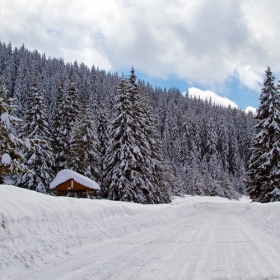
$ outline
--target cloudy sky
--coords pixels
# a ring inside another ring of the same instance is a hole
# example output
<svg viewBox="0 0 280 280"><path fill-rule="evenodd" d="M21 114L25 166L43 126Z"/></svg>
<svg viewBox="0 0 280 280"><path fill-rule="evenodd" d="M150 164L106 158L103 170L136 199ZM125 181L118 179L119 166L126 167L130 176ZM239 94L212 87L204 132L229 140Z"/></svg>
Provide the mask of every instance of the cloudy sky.
<svg viewBox="0 0 280 280"><path fill-rule="evenodd" d="M248 106L257 107L266 67L270 66L276 80L280 79L280 31L280 0L174 0L78 0L0 0L0 40L7 43L11 42L14 47L24 44L31 50L36 49L53 57L61 57L70 62L75 60L107 70L128 73L133 64L139 78L144 79L154 85L179 88L183 93L189 89L196 93L210 95L217 94L230 100L244 109Z"/></svg>

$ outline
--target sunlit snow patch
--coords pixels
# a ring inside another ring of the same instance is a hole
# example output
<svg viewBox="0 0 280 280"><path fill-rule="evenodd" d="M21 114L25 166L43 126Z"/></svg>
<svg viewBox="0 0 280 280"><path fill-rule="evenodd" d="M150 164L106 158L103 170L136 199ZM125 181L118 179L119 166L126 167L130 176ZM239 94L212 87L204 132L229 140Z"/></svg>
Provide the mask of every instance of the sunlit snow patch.
<svg viewBox="0 0 280 280"><path fill-rule="evenodd" d="M2 155L1 161L3 165L9 165L11 162L11 156L10 158L9 154L6 153Z"/></svg>

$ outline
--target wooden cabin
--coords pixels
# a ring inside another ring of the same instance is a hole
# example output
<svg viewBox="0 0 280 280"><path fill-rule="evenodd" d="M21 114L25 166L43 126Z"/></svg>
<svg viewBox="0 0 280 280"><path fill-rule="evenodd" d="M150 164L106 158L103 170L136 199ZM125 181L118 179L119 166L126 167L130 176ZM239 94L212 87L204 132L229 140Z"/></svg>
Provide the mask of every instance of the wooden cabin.
<svg viewBox="0 0 280 280"><path fill-rule="evenodd" d="M82 197L86 198L90 197L97 196L98 191L100 190L100 186L97 183L90 179L78 173L71 170L61 170L57 175L53 182L52 182L49 189L55 191L57 197L58 196L77 196L78 198L82 198Z"/></svg>

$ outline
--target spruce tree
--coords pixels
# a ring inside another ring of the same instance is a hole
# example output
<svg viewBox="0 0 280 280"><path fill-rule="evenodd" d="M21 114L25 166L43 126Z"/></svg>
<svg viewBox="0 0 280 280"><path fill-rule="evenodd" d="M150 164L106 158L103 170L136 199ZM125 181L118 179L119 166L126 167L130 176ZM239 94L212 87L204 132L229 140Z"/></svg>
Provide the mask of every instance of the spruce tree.
<svg viewBox="0 0 280 280"><path fill-rule="evenodd" d="M190 137L189 128L187 124L183 123L180 135L180 145L178 153L178 159L179 165L181 169L184 173L188 172L190 168L190 163L196 162L196 159L194 151L194 144Z"/></svg>
<svg viewBox="0 0 280 280"><path fill-rule="evenodd" d="M6 176L15 175L19 175L19 173L24 171L28 171L27 167L24 164L25 159L23 153L24 149L30 145L28 145L29 141L28 140L25 142L16 135L16 131L15 129L22 120L12 115L18 107L14 104L16 99L9 97L4 97L7 96L6 92L7 90L3 81L0 81L0 183L3 183Z"/></svg>
<svg viewBox="0 0 280 280"><path fill-rule="evenodd" d="M106 163L106 158L108 150L110 137L109 136L109 113L107 108L102 102L99 106L98 111L96 124L97 128L97 135L99 143L99 147L100 167L100 182L102 187L105 183L105 179L104 176L106 168L107 168ZM105 197L108 195L104 193L101 195Z"/></svg>
<svg viewBox="0 0 280 280"><path fill-rule="evenodd" d="M147 167L144 172L151 183L150 191L152 195L153 202L158 201L157 203L167 202L170 200L168 191L168 187L172 188L172 184L167 185L166 179L167 167L163 160L162 151L162 145L157 134L154 115L152 111L152 107L150 101L148 97L144 92L140 90L136 81L136 77L134 69L132 68L130 77L129 78L130 89L132 93L135 97L135 118L138 119L142 133L139 133L142 138L141 141L143 143L142 147L148 147L148 149L143 149L144 159L147 162L143 165Z"/></svg>
<svg viewBox="0 0 280 280"><path fill-rule="evenodd" d="M100 181L100 161L98 145L98 141L96 133L96 126L94 122L94 118L91 110L89 106L90 105L86 105L76 122L72 131L72 136L71 138L69 151L66 157L66 167L79 173L99 183Z"/></svg>
<svg viewBox="0 0 280 280"><path fill-rule="evenodd" d="M56 173L65 168L66 155L66 151L68 147L68 141L70 141L70 136L68 132L67 134L67 130L68 126L66 126L64 113L65 95L64 91L63 90L62 85L60 85L57 90L56 103L52 120L52 146L54 154L54 169L55 173ZM66 139L67 135L69 140Z"/></svg>
<svg viewBox="0 0 280 280"><path fill-rule="evenodd" d="M70 150L71 133L79 113L78 94L77 96L76 85L71 77L70 83L66 91L63 90L62 85L58 87L58 91L56 101L55 111L53 117L52 125L53 147L55 158L55 171L58 172L66 167L66 158Z"/></svg>
<svg viewBox="0 0 280 280"><path fill-rule="evenodd" d="M43 95L38 78L35 78L30 88L30 92L28 93L27 108L26 114L24 118L25 123L22 129L22 136L29 139L32 144L32 148L25 153L26 165L31 172L22 172L17 181L17 185L33 190L45 193L49 192L49 185L54 178L54 174L52 169L54 160L53 152L51 146L51 142L50 133L47 121L46 108Z"/></svg>
<svg viewBox="0 0 280 280"><path fill-rule="evenodd" d="M118 92L115 99L115 105L114 110L115 114L110 126L111 139L107 159L106 182L106 188L102 191L108 194L108 198L113 200L132 201L140 203L160 203L169 201L169 197L164 193L164 189L161 190L158 182L154 181L158 175L152 178L149 167L153 167L156 172L158 167L153 165L153 160L151 157L151 149L149 141L147 139L149 132L143 111L138 88L136 82L136 78L133 68L128 82L123 78L120 83L118 88Z"/></svg>
<svg viewBox="0 0 280 280"><path fill-rule="evenodd" d="M66 161L65 168L68 169L72 170L76 172L84 175L85 167L84 160L85 162L85 156L83 144L83 137L81 127L82 122L81 121L79 117L73 127L71 135L70 146L69 150L66 156Z"/></svg>
<svg viewBox="0 0 280 280"><path fill-rule="evenodd" d="M249 169L247 173L246 188L250 196L254 201L263 202L280 201L280 191L279 187L280 181L280 160L279 156L280 152L280 94L279 89L277 90L274 84L274 78L269 67L265 70L266 78L264 81L264 86L261 93L259 106L256 117L257 123L255 127L255 135L252 141L252 154L249 163Z"/></svg>
<svg viewBox="0 0 280 280"><path fill-rule="evenodd" d="M188 173L187 180L187 193L193 195L197 195L201 196L205 195L205 190L206 188L205 183L203 179L203 177L200 172L197 165L195 164L194 164Z"/></svg>
<svg viewBox="0 0 280 280"><path fill-rule="evenodd" d="M105 175L106 177L106 183L103 187L102 191L104 194L108 194L108 198L114 200L134 201L137 200L137 186L134 182L136 161L133 148L137 147L137 142L134 133L134 121L132 107L133 107L131 95L128 95L127 88L127 81L123 78L122 78L119 85L117 94L115 98L115 104L114 108L115 114L110 125L110 134L111 138L106 162L107 162L107 167ZM139 150L139 148L135 151Z"/></svg>
<svg viewBox="0 0 280 280"><path fill-rule="evenodd" d="M167 182L167 167L163 159L162 150L162 145L158 135L157 136L155 121L150 102L147 96L143 93L138 91L138 89L134 79L133 78L133 84L137 95L141 96L137 107L139 111L140 122L142 123L142 141L148 143L144 145L150 148L146 150L146 154L144 158L146 161L146 168L145 172L149 180L152 184L151 191L154 197L153 199L154 201L158 200L158 203L165 202L169 202L170 199L169 194L169 188L175 188L174 183L170 182ZM133 68L131 77L135 76Z"/></svg>
<svg viewBox="0 0 280 280"><path fill-rule="evenodd" d="M76 121L76 119L80 112L79 106L78 95L76 87L76 84L73 77L71 77L70 80L70 84L68 88L65 100L65 121L69 126L69 130L70 132L73 126Z"/></svg>

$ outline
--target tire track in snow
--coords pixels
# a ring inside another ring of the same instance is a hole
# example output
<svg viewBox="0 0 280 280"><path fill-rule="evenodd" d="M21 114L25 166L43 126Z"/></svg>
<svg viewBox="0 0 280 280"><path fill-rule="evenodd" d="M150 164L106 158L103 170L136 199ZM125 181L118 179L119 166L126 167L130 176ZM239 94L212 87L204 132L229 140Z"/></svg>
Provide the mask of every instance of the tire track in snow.
<svg viewBox="0 0 280 280"><path fill-rule="evenodd" d="M200 205L198 214L175 221L171 223L121 238L98 244L92 245L86 250L77 253L57 262L53 262L33 272L23 275L12 277L10 279L115 279L125 280L132 279L158 279L162 280L173 279L235 279L280 279L280 250L279 243L273 241L271 237L263 233L244 218L241 211L245 209L245 204L212 204Z"/></svg>
<svg viewBox="0 0 280 280"><path fill-rule="evenodd" d="M250 224L250 229L247 225L245 220L242 217L239 219L238 234L241 240L243 240L244 248L241 249L245 250L239 255L242 256L244 262L245 262L249 265L251 269L246 272L248 276L252 277L252 279L280 279L280 253L279 242L277 246L273 239L268 235L262 232L257 228Z"/></svg>

